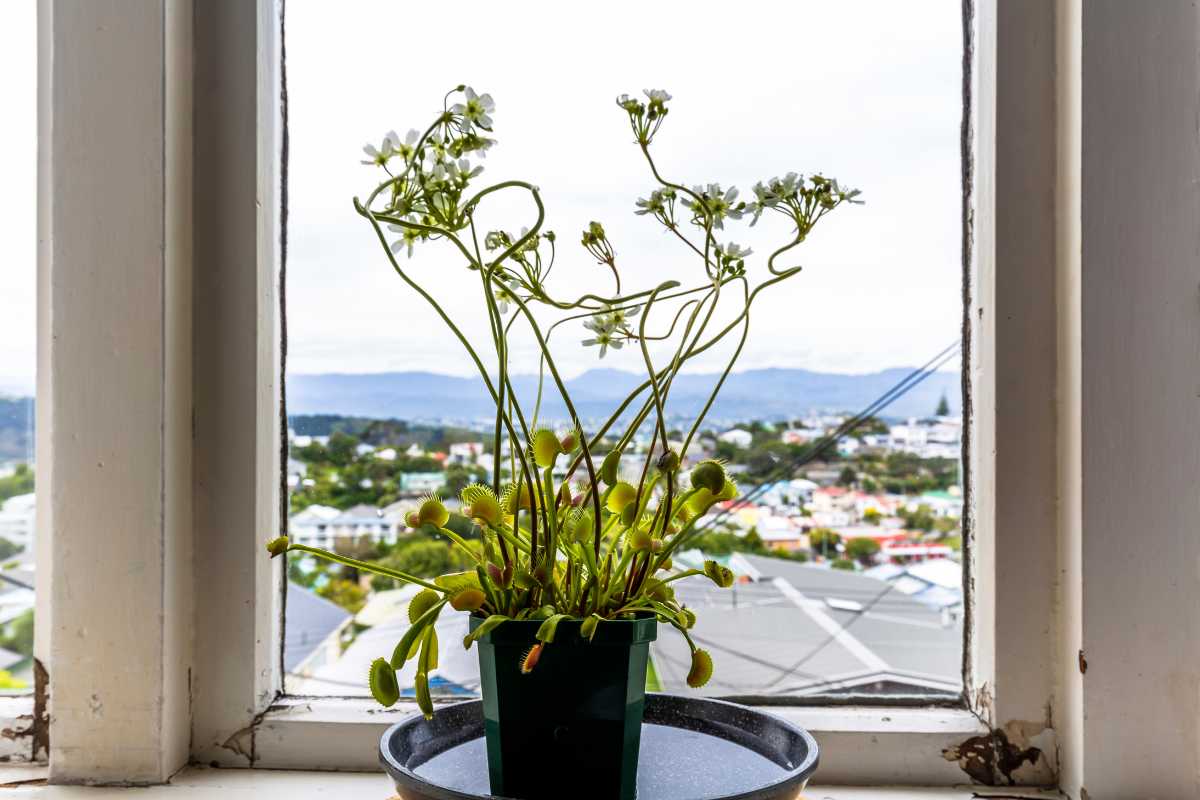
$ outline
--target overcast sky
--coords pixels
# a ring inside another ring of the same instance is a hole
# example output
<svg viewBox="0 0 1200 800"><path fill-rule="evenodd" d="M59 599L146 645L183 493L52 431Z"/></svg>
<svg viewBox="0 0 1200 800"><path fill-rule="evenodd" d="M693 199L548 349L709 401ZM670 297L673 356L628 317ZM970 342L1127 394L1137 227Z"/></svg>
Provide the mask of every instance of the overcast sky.
<svg viewBox="0 0 1200 800"><path fill-rule="evenodd" d="M0 393L32 393L35 373L36 203L36 79L35 0L6 0L0 16L0 105L5 111L0 128L0 174L5 182L0 197L0 233L3 239L0 254Z"/></svg>
<svg viewBox="0 0 1200 800"><path fill-rule="evenodd" d="M614 96L662 87L675 96L653 149L665 174L688 185L713 181L739 186L747 196L754 181L790 171L826 173L863 190L867 205L840 209L796 253L806 271L756 306L751 336L740 367L793 366L850 373L923 362L956 338L961 318L959 165L961 6L956 0L925 0L921 3L839 2L648 3L643 1L600 4L541 2L472 4L459 22L443 23L400 13L395 3L289 3L287 38L292 141L289 283L289 369L300 372L424 369L467 374L471 367L430 310L393 274L368 225L354 214L349 198L371 190L378 171L356 164L364 141L428 125L445 91L461 81L494 95L496 145L481 179L525 178L541 188L549 227L559 232L562 257L555 274L560 296L578 292L585 280L607 288L603 269L578 244L579 231L593 218L606 224L627 284L647 288L668 277L697 275L698 262L649 218L633 216L634 201L653 185ZM409 266L473 335L488 341L477 284L443 242L420 247ZM750 270L761 280L764 254L788 239L783 218L753 228L733 223L726 236L756 249ZM597 363L597 354L578 345L585 333L577 323L556 342L557 359L572 373ZM493 206L494 220L514 225L530 221L527 201ZM606 357L603 365L641 369L640 353L630 348Z"/></svg>
<svg viewBox="0 0 1200 800"><path fill-rule="evenodd" d="M419 368L467 375L470 366L431 312L392 272L368 226L352 212L351 198L371 191L378 174L359 163L364 142L428 124L445 91L460 81L495 96L495 146L481 180L526 179L542 188L548 227L560 233L560 257L552 285L564 297L604 279L604 271L577 245L579 232L591 218L606 224L629 289L696 272L698 265L649 218L633 216L634 201L653 185L614 96L647 88L666 88L675 98L653 150L665 175L689 185L717 181L749 192L754 181L790 171L824 173L863 190L866 205L839 209L796 252L806 271L755 305L754 323L740 368L782 365L851 373L921 363L956 338L961 317L959 155L961 26L958 0L843 2L654 3L614 1L600 5L553 2L471 3L455 22L406 13L396 1L328 3L294 0L288 4L287 39L291 121L289 307L289 369L295 372L361 372ZM6 253L0 278L0 389L31 388L34 374L35 172L34 1L7 3L0 38L0 104L11 112L0 130L0 171L8 184L0 197ZM473 337L486 337L477 288L443 243L420 246L409 266ZM752 229L734 223L726 237L755 248L750 275L761 280L764 252L788 239L782 219ZM597 363L596 351L580 348L583 329L565 328L554 346L564 370L573 374ZM486 210L496 226L528 223L527 206L503 201ZM628 348L605 358L603 365L639 370L639 353ZM718 368L714 359L695 368Z"/></svg>

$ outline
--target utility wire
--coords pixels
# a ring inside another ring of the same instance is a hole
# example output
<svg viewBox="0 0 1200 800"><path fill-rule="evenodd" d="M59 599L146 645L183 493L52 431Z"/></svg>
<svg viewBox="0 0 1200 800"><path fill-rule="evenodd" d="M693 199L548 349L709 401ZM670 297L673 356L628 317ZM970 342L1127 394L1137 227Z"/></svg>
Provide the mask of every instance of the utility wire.
<svg viewBox="0 0 1200 800"><path fill-rule="evenodd" d="M771 474L704 523L696 528L696 532L709 530L732 515L736 506L751 502L766 492L768 487L782 477L792 473L824 454L827 450L879 412L906 394L955 357L962 345L956 340L890 388L857 414L844 422L834 431L823 438L814 446L788 463L776 468Z"/></svg>

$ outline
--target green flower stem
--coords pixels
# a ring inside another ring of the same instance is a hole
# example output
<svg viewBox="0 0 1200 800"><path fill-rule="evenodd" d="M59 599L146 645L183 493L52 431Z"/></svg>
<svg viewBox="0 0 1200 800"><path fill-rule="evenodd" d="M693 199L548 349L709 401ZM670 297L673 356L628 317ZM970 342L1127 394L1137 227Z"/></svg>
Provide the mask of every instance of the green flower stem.
<svg viewBox="0 0 1200 800"><path fill-rule="evenodd" d="M449 593L446 589L406 573L344 556L322 549L294 543L289 543L288 552L298 551L311 554L328 561L351 567L355 569L390 578L407 583L411 583L444 594Z"/></svg>
<svg viewBox="0 0 1200 800"><path fill-rule="evenodd" d="M433 297L409 277L399 264L387 243L386 239L378 222L379 217L368 211L356 199L355 206L360 214L369 220L393 268L401 278L430 304L467 351L480 374L494 402L500 407L498 394L487 371L474 348ZM505 422L513 441L518 441L510 419L506 418ZM526 466L525 477L532 495L534 484ZM455 238L451 236L470 261L472 256ZM536 521L531 523L536 547Z"/></svg>

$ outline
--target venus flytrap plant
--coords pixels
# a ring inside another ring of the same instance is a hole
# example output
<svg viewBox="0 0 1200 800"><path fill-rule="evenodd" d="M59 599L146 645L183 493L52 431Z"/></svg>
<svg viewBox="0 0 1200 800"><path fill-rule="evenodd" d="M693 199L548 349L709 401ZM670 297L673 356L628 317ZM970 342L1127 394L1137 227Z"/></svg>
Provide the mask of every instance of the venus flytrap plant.
<svg viewBox="0 0 1200 800"><path fill-rule="evenodd" d="M590 641L611 621L650 616L679 630L693 653L688 685L702 687L713 673L712 658L691 639L697 615L675 598L674 581L703 576L721 588L732 585L734 573L712 560L699 569L675 570L672 554L687 547L710 508L739 495L722 462L704 459L684 473L689 447L746 340L754 299L798 273L800 266L777 268L774 262L806 239L820 219L843 204L859 204L859 193L823 176L791 173L754 184L752 201L715 182L690 187L663 178L649 150L669 112L670 94L647 89L644 100L623 95L617 100L656 186L636 204L634 214L657 222L700 262L692 280L678 279L624 293L615 249L603 224L593 220L581 235L582 248L611 273L613 294L603 287L570 299L554 293L548 279L557 257L555 234L544 229L545 209L537 186L512 179L477 189L482 168L471 160L490 149L495 104L490 96L461 85L446 95L442 110L424 131L411 130L402 141L394 132L364 149L367 163L387 176L355 208L371 227L394 272L437 313L474 365L495 405L492 482L463 489L461 516L452 515L437 495L427 496L406 520L409 526L443 536L470 555L475 567L429 580L276 537L267 546L272 556L295 550L423 588L409 603L410 626L389 659L376 659L368 677L372 695L385 706L399 699L396 671L416 658L416 701L427 716L433 713L428 681L438 662L437 618L447 607L479 616L479 625L462 641L465 648L510 620L541 620L534 645L525 653L519 668L532 672L564 620L582 620L581 636ZM585 428L555 362L549 341L562 325L578 325L601 357L630 343L641 357L646 377L600 426ZM401 260L438 241L453 249L478 281L491 341L472 341ZM668 441L666 418L674 380L685 365L733 335L738 344L681 445ZM726 238L727 229L746 220L753 227L769 210L788 220L791 235L767 257L765 278L752 285L747 260L753 252ZM511 342L527 335L538 345L540 381L532 414L527 415L510 378ZM487 199L500 193L523 193L532 203L535 215L519 233L479 225ZM538 418L544 391L557 392L569 412L569 427L556 429ZM653 441L644 457L632 458L633 436L647 424ZM667 359L654 363L649 342L669 343ZM546 313L560 316L543 329Z"/></svg>

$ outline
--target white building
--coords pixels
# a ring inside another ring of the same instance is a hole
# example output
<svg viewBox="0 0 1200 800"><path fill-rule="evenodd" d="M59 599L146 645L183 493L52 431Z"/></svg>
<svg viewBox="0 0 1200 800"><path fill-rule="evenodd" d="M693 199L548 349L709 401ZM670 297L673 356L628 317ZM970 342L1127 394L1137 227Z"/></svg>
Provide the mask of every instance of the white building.
<svg viewBox="0 0 1200 800"><path fill-rule="evenodd" d="M740 448L746 448L750 447L753 441L753 434L743 429L735 428L719 434L718 439L723 442L728 443Z"/></svg>
<svg viewBox="0 0 1200 800"><path fill-rule="evenodd" d="M0 538L3 538L24 549L31 550L34 542L36 509L35 494L30 493L11 497L0 506Z"/></svg>
<svg viewBox="0 0 1200 800"><path fill-rule="evenodd" d="M447 464L470 465L475 464L484 452L484 446L483 442L466 442L464 443L454 443L449 446Z"/></svg>
<svg viewBox="0 0 1200 800"><path fill-rule="evenodd" d="M341 510L323 505L315 504L309 506L289 519L289 536L294 542L310 546L327 548L333 544L333 532L330 523L341 514Z"/></svg>

